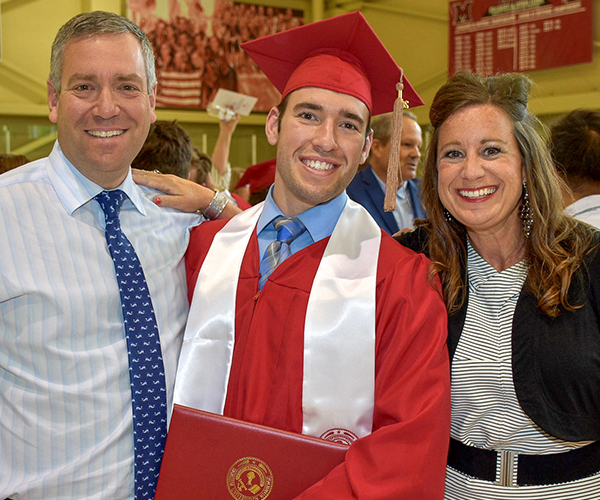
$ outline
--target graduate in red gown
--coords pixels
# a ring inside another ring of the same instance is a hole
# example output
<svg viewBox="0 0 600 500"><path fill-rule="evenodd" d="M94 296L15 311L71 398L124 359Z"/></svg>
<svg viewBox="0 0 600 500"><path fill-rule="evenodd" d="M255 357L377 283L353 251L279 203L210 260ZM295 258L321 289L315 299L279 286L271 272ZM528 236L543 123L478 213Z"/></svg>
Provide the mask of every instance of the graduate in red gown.
<svg viewBox="0 0 600 500"><path fill-rule="evenodd" d="M297 498L308 499L442 499L450 422L450 389L448 356L446 347L447 319L445 306L428 277L429 260L401 246L380 230L363 208L348 199L344 190L367 155L373 138L369 125L370 115L391 111L396 97L395 83L400 79L400 70L361 15L355 12L248 43L245 48L282 93L283 104L270 110L265 128L270 143L278 145L276 179L266 201L225 222L206 222L193 231L186 260L191 308L176 383L175 402L290 431L352 443L343 463ZM404 96L413 104L421 101L405 79Z"/></svg>

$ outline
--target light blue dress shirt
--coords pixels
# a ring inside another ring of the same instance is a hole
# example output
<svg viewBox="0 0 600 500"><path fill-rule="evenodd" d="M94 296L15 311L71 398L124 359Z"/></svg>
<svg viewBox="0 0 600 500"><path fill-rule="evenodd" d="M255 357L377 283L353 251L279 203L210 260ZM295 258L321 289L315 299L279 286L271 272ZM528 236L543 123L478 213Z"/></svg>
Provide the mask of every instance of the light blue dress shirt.
<svg viewBox="0 0 600 500"><path fill-rule="evenodd" d="M104 233L104 216L98 203L91 199L103 189L84 177L63 155L57 142L50 156L8 172L0 178L0 499L133 499L133 442L131 398L127 349L122 320L120 297L112 260L107 249ZM143 267L152 298L159 327L170 409L175 372L188 310L184 257L191 227L199 223L198 216L158 207L151 201L155 191L134 185L130 173L120 187L127 195L120 216L122 229L136 250Z"/></svg>
<svg viewBox="0 0 600 500"><path fill-rule="evenodd" d="M407 201L405 189L406 189L406 182L404 182L397 191L396 196L396 208L392 213L400 229L407 228L414 228L414 216L408 201ZM375 174L374 176L385 196L386 188L385 183Z"/></svg>
<svg viewBox="0 0 600 500"><path fill-rule="evenodd" d="M326 203L315 206L296 216L308 230L294 240L290 246L290 253L288 257L314 243L331 235L347 202L348 198L344 190L344 192ZM277 233L271 222L280 215L284 215L274 200L272 195L273 189L272 185L265 201L264 207L257 224L257 233L259 248L259 254L262 259L268 245L276 239Z"/></svg>

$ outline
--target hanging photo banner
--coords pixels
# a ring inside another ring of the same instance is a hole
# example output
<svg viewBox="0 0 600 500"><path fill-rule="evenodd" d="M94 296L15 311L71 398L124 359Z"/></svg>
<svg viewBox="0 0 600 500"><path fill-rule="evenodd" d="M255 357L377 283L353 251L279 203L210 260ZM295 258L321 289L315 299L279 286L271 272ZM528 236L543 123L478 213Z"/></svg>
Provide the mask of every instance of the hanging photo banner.
<svg viewBox="0 0 600 500"><path fill-rule="evenodd" d="M461 70L474 71L483 75L490 75L500 72L526 72L588 62L592 61L593 40L592 35L592 0L459 0L449 2L449 77Z"/></svg>
<svg viewBox="0 0 600 500"><path fill-rule="evenodd" d="M157 107L205 109L213 100L220 88L256 97L255 111L267 111L279 102L280 94L239 45L243 42L278 32L303 24L303 11L222 0L127 0L128 17L140 26L152 43L156 60L158 82Z"/></svg>

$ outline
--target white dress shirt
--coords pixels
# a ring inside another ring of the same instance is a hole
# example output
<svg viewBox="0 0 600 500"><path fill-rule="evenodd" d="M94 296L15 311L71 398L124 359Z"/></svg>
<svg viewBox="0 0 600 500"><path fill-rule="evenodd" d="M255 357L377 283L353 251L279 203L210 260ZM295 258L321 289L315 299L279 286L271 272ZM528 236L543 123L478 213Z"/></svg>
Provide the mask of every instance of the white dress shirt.
<svg viewBox="0 0 600 500"><path fill-rule="evenodd" d="M577 219L594 226L600 230L600 195L591 195L580 199L565 208L565 212Z"/></svg>
<svg viewBox="0 0 600 500"><path fill-rule="evenodd" d="M112 260L107 249L104 233L104 214L93 197L103 189L84 177L64 156L57 142L50 156L0 175L0 499L133 499L133 447L132 416L128 358L121 313L120 297ZM139 256L151 294L159 329L170 409L175 371L188 309L184 256L189 239L189 229L200 222L198 216L157 207L151 200L155 192L134 184L130 174L120 187L128 196L120 212L121 226Z"/></svg>

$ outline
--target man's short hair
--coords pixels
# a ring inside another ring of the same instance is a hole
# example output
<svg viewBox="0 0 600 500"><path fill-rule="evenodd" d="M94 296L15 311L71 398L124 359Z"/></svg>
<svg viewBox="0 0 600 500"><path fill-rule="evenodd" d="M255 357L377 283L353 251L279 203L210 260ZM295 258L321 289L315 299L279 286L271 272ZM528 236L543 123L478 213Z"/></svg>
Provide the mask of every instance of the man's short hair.
<svg viewBox="0 0 600 500"><path fill-rule="evenodd" d="M4 154L0 154L0 174L6 172L29 162L28 158L24 155Z"/></svg>
<svg viewBox="0 0 600 500"><path fill-rule="evenodd" d="M150 171L157 170L166 174L173 174L183 178L187 178L192 160L193 148L190 137L184 129L176 122L156 121L150 128L149 134L141 150L133 161L132 166L136 168Z"/></svg>
<svg viewBox="0 0 600 500"><path fill-rule="evenodd" d="M152 46L144 32L132 21L115 13L100 11L78 14L61 27L56 36L52 45L51 60L49 80L57 92L61 92L61 79L63 66L64 52L68 42L80 38L89 38L102 35L133 34L140 44L144 59L147 81L148 93L152 91L157 82L155 68L155 61Z"/></svg>
<svg viewBox="0 0 600 500"><path fill-rule="evenodd" d="M373 131L373 140L377 139L383 145L387 145L391 137L392 129L392 119L393 113L390 112L374 116L371 122L371 127ZM417 122L417 117L412 112L404 110L403 115Z"/></svg>
<svg viewBox="0 0 600 500"><path fill-rule="evenodd" d="M551 127L551 147L554 161L557 169L562 173L568 184L575 188L584 183L591 182L600 182L600 112L582 109L578 109L563 117Z"/></svg>

